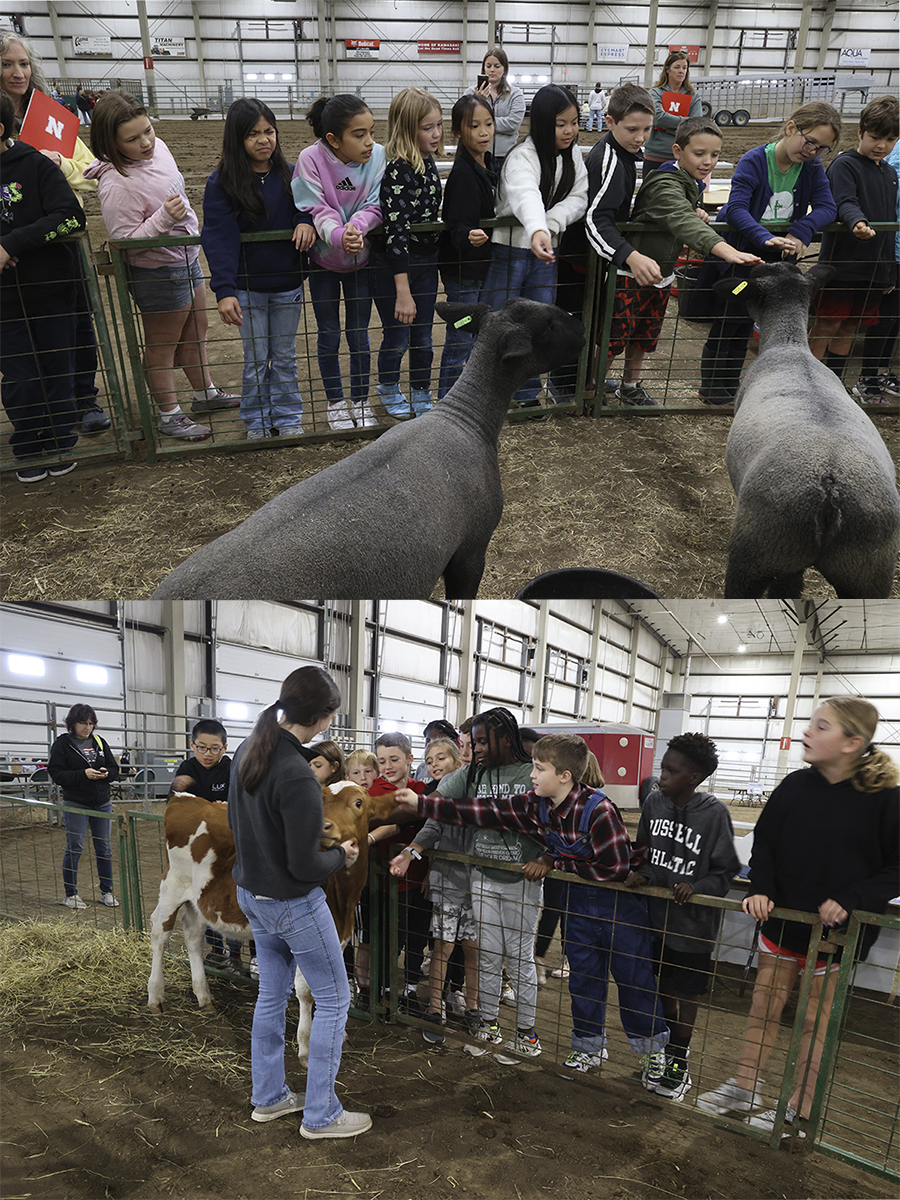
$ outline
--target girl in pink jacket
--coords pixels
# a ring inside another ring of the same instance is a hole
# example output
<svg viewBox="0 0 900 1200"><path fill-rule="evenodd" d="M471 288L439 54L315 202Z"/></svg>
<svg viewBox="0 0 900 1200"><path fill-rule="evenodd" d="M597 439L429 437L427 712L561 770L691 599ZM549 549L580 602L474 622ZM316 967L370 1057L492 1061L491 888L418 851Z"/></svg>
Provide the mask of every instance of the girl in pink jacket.
<svg viewBox="0 0 900 1200"><path fill-rule="evenodd" d="M127 251L129 289L141 314L145 338L144 361L149 390L159 409L158 426L163 434L190 441L200 441L210 436L211 427L197 423L180 408L175 388L174 369L176 361L185 372L193 390L191 413L238 407L241 401L216 387L210 379L206 349L208 326L205 291L197 246L170 246ZM186 197L184 180L167 146L156 135L145 108L136 97L122 90L105 91L94 108L90 142L96 159L84 172L85 178L96 178L103 219L113 239L158 237L164 235L196 237L199 222Z"/></svg>

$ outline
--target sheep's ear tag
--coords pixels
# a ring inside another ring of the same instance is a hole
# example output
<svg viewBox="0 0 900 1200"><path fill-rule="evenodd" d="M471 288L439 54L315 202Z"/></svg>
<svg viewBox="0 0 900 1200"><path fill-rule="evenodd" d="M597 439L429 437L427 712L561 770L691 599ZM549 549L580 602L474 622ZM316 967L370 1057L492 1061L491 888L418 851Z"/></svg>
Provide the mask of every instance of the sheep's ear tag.
<svg viewBox="0 0 900 1200"><path fill-rule="evenodd" d="M458 329L472 322L472 315L467 315L454 323L454 328Z"/></svg>
<svg viewBox="0 0 900 1200"><path fill-rule="evenodd" d="M748 285L746 279L737 285L732 291L732 295L737 295L741 293Z"/></svg>

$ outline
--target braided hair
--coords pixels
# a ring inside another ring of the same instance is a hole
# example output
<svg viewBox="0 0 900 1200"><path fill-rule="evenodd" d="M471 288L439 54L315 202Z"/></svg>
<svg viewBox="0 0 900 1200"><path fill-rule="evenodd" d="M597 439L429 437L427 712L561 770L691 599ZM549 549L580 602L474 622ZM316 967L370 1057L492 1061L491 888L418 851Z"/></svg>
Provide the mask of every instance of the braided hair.
<svg viewBox="0 0 900 1200"><path fill-rule="evenodd" d="M472 732L477 725L484 725L490 746L492 734L497 744L501 737L507 737L510 743L512 762L530 763L532 759L523 746L517 721L511 712L503 707L496 707L479 714L472 719ZM473 761L469 766L466 780L467 794L473 794L477 782L485 778L490 779L490 768L476 762L473 757Z"/></svg>

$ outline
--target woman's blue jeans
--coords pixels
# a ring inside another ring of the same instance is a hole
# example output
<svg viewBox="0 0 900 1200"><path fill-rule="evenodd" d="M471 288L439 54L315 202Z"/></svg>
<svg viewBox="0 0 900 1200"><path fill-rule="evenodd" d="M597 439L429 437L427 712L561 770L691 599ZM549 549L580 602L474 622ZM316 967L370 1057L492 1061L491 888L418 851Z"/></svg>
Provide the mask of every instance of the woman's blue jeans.
<svg viewBox="0 0 900 1200"><path fill-rule="evenodd" d="M490 305L495 310L500 309L508 298L520 297L547 304L553 303L556 285L556 264L541 261L528 249L493 243L492 258L480 295L481 301ZM514 399L525 406L532 406L541 387L540 377L535 376L528 380L515 394Z"/></svg>
<svg viewBox="0 0 900 1200"><path fill-rule="evenodd" d="M337 932L321 886L304 896L286 900L258 898L240 886L236 889L239 906L249 920L255 940L259 973L259 990L251 1031L252 1104L267 1107L285 1099L290 1092L285 1079L285 1027L287 1006L294 982L295 967L299 967L312 992L315 1004L310 1034L303 1125L313 1129L327 1126L344 1112L335 1092L335 1082L341 1059L343 1037L350 1003L350 989Z"/></svg>
<svg viewBox="0 0 900 1200"><path fill-rule="evenodd" d="M414 392L431 390L431 371L433 359L433 323L438 281L437 251L427 255L409 255L408 274L410 290L416 306L416 315L410 326L395 319L396 292L393 273L384 255L376 257L373 275L374 301L382 322L383 335L378 357L379 384L399 387L401 360L409 346L410 389Z"/></svg>
<svg viewBox="0 0 900 1200"><path fill-rule="evenodd" d="M243 323L239 328L243 344L244 359L240 413L248 431L268 431L273 428L282 429L300 425L302 416L302 398L299 390L296 355L296 336L302 308L303 291L302 287L284 292L264 292L240 290L236 293L243 315Z"/></svg>
<svg viewBox="0 0 900 1200"><path fill-rule="evenodd" d="M445 327L445 340L440 365L438 399L443 398L460 376L474 344L474 335L468 331L469 326L457 329L451 321ZM444 279L444 289L448 302L467 303L473 304L478 302L480 293L480 284L455 281Z"/></svg>
<svg viewBox="0 0 900 1200"><path fill-rule="evenodd" d="M366 268L341 274L317 267L309 273L308 282L318 329L317 348L320 373L328 402L333 403L344 398L339 359L341 332L345 333L350 353L350 393L353 404L363 402L368 395L370 364L368 327L371 311L370 271ZM344 300L345 326L341 325L340 302L342 291Z"/></svg>
<svg viewBox="0 0 900 1200"><path fill-rule="evenodd" d="M66 849L63 860L63 880L66 896L74 896L77 892L77 874L86 834L89 826L92 836L99 880L102 894L113 892L112 868L109 837L110 837L110 816L98 814L111 814L113 805L109 802L96 808L84 808L77 812L63 812L66 831ZM71 804L64 796L64 804Z"/></svg>

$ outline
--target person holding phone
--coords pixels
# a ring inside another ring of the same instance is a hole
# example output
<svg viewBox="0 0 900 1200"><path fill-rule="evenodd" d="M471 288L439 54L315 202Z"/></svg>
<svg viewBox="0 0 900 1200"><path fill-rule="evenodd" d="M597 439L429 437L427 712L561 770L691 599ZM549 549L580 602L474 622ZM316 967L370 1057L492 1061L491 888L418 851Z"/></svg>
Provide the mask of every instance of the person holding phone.
<svg viewBox="0 0 900 1200"><path fill-rule="evenodd" d="M63 861L64 906L81 911L87 907L77 891L78 867L88 826L92 835L101 893L100 902L108 907L118 907L118 902L113 893L112 866L109 839L110 815L112 811L109 785L120 778L118 765L107 742L96 733L97 717L93 707L84 703L76 703L69 711L65 719L67 733L56 739L51 749L47 770L52 780L62 788L64 806L78 807L84 812L65 812L66 849Z"/></svg>
<svg viewBox="0 0 900 1200"><path fill-rule="evenodd" d="M504 158L516 143L525 114L525 98L523 90L513 86L508 82L509 60L502 47L494 47L485 54L476 87L467 89L467 94L475 92L485 98L491 106L494 119L495 135L491 150L492 169L498 176Z"/></svg>

